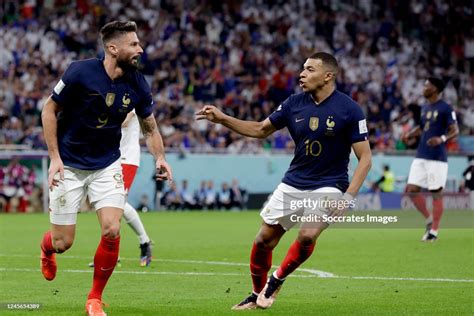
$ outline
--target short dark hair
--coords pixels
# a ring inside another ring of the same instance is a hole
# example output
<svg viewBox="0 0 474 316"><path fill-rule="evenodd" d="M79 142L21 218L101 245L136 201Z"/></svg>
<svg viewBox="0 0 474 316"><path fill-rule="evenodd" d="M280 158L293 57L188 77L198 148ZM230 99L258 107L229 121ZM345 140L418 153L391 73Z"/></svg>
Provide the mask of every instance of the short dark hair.
<svg viewBox="0 0 474 316"><path fill-rule="evenodd" d="M338 63L336 59L332 54L324 52L316 52L309 57L309 59L319 59L322 61L323 65L327 66L333 69L334 72L337 73L339 69Z"/></svg>
<svg viewBox="0 0 474 316"><path fill-rule="evenodd" d="M111 40L116 38L127 33L133 32L137 32L137 24L133 21L113 21L106 24L102 27L100 31L103 45Z"/></svg>
<svg viewBox="0 0 474 316"><path fill-rule="evenodd" d="M434 86L435 86L439 93L441 93L444 89L446 85L444 81L440 78L436 77L428 77L427 80Z"/></svg>

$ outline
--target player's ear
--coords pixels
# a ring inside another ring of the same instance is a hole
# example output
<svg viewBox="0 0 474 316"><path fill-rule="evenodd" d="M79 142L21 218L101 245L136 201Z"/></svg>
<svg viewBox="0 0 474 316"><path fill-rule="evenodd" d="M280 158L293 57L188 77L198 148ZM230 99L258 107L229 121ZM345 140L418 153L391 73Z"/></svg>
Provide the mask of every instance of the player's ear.
<svg viewBox="0 0 474 316"><path fill-rule="evenodd" d="M106 46L106 48L109 54L111 54L113 56L117 56L118 54L118 48L116 44L110 43Z"/></svg>
<svg viewBox="0 0 474 316"><path fill-rule="evenodd" d="M326 72L325 77L325 81L329 81L333 79L334 79L335 75L333 72Z"/></svg>

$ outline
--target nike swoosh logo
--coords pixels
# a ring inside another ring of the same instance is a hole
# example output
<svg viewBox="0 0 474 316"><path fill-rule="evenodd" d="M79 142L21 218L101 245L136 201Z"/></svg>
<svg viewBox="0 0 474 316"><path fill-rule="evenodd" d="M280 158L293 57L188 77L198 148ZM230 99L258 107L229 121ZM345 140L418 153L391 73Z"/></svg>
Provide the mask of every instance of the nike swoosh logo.
<svg viewBox="0 0 474 316"><path fill-rule="evenodd" d="M115 268L113 267L105 269L102 267L101 266L100 270L106 272L106 271L110 271L111 270Z"/></svg>
<svg viewBox="0 0 474 316"><path fill-rule="evenodd" d="M295 119L296 124L297 123L300 122L304 120L304 118L300 118L302 119Z"/></svg>

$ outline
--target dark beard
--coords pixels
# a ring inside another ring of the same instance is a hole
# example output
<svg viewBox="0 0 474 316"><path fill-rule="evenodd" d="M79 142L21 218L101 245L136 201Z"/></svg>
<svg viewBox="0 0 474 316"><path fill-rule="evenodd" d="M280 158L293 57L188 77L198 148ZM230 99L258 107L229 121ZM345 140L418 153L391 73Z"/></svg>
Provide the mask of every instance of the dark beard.
<svg viewBox="0 0 474 316"><path fill-rule="evenodd" d="M132 72L137 70L138 68L138 63L135 64L130 62L126 60L122 60L118 59L117 61L117 65L121 68L126 72Z"/></svg>

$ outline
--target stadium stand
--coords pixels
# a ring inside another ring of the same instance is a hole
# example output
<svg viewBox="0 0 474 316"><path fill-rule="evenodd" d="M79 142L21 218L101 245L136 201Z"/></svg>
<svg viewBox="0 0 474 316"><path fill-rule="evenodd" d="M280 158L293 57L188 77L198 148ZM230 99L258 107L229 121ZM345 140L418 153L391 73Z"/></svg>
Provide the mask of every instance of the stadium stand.
<svg viewBox="0 0 474 316"><path fill-rule="evenodd" d="M193 113L205 103L211 102L223 108L227 113L242 119L264 119L285 98L298 91L296 81L305 58L315 51L329 51L335 53L342 67L337 86L363 106L369 122L370 142L373 149L386 152L406 149L399 136L417 123L420 106L424 101L421 95L423 80L428 74L440 75L448 84L443 97L456 108L462 135L474 135L474 76L474 30L468 1L441 3L434 1L323 1L316 6L313 1L186 1L186 8L183 1L133 0L124 2L111 0L93 1L18 1L6 0L1 2L0 73L0 145L16 144L35 149L45 149L39 116L43 104L57 79L72 60L101 56L101 48L97 40L99 27L112 19L133 19L138 23L145 52L142 58L142 71L150 82L157 106L155 113L168 148L203 153L209 152L254 153L269 149L291 151L292 143L287 132L282 131L263 141L244 138L218 126L194 121ZM455 141L448 146L451 152L466 150ZM469 145L473 141L462 141Z"/></svg>

